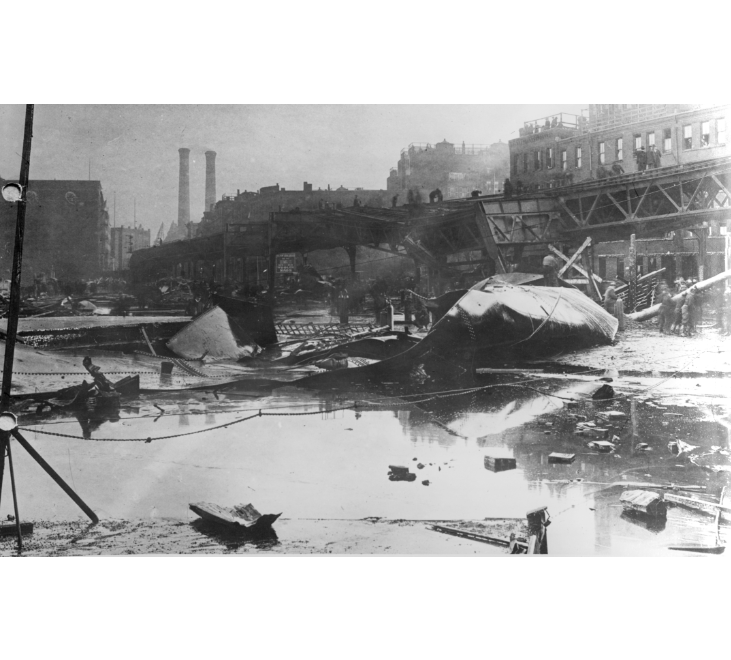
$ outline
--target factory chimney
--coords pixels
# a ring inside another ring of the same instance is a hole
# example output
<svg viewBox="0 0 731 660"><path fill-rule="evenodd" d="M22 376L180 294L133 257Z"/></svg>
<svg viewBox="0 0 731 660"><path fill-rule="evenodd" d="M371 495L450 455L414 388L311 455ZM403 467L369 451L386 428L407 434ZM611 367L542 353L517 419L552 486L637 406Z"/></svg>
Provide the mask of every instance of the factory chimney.
<svg viewBox="0 0 731 660"><path fill-rule="evenodd" d="M190 149L186 148L179 148L180 160L179 183L178 220L178 225L181 229L190 223L190 197L189 174L189 159Z"/></svg>
<svg viewBox="0 0 731 660"><path fill-rule="evenodd" d="M205 199L205 211L207 212L211 211L216 201L216 186L215 165L216 151L205 151L206 163L206 176Z"/></svg>

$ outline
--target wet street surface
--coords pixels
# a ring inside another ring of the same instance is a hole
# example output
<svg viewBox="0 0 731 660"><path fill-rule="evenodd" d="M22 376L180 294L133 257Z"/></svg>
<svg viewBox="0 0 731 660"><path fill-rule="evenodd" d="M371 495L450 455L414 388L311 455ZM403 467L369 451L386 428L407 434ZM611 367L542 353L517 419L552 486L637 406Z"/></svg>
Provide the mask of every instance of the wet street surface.
<svg viewBox="0 0 731 660"><path fill-rule="evenodd" d="M662 523L624 513L619 499L627 482L699 487L679 494L718 502L731 468L728 452L731 403L722 378L657 378L614 373L615 397L607 401L591 400L605 373L596 371L569 375L540 373L484 373L471 386L446 389L388 384L351 390L345 385L318 392L289 385L262 391L244 387L237 391L146 394L127 404L112 419L29 412L20 415L22 433L102 519L101 526L91 530L79 510L13 440L21 519L37 521L35 535L26 537L27 554L50 552L50 537L76 538L74 552L109 553L129 551L147 553L216 552L303 552L435 554L506 554L503 548L440 534L428 528L434 520L456 527L490 523L488 519L524 519L527 511L546 505L549 513L548 548L551 555L685 555L668 547L712 544L727 537L729 520L717 525L714 516L672 505ZM210 531L187 506L201 500L227 506L250 502L262 513L283 513L272 539L246 544ZM494 473L485 467L485 456L515 458L516 468ZM387 476L390 465L405 466L417 476L414 481L391 481ZM576 455L569 464L548 462L552 452ZM607 454L588 444L598 440L611 441L615 448ZM0 554L15 552L13 536L0 540ZM694 448L677 454L677 440Z"/></svg>

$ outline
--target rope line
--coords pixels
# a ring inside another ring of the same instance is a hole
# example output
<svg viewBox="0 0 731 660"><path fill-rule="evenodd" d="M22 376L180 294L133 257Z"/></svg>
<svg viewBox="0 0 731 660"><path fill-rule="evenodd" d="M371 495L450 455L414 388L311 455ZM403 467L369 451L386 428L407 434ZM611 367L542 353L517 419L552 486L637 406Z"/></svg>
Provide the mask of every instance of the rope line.
<svg viewBox="0 0 731 660"><path fill-rule="evenodd" d="M59 433L26 427L18 427L22 430L50 436L82 440L91 440L97 442L144 442L148 443L153 441L177 438L194 435L229 427L258 417L271 416L301 416L335 412L343 410L357 409L357 404L330 410L320 410L307 412L291 413L268 413L260 411L256 414L213 427L198 430L185 433L175 434L164 436L141 438L87 438L80 436Z"/></svg>

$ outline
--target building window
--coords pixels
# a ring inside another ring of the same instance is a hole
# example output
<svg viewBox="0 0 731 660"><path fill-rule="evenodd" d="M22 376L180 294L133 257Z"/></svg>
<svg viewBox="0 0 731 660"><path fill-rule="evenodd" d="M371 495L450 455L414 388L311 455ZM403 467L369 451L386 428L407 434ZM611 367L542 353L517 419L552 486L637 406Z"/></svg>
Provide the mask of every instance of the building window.
<svg viewBox="0 0 731 660"><path fill-rule="evenodd" d="M726 137L725 118L718 118L716 121L716 136L718 144L726 144Z"/></svg>
<svg viewBox="0 0 731 660"><path fill-rule="evenodd" d="M605 151L605 141L604 143L603 141L598 143L599 153L599 164L604 165L606 156Z"/></svg>
<svg viewBox="0 0 731 660"><path fill-rule="evenodd" d="M517 176L518 172L518 159L519 157L516 153L513 157L512 170L512 174Z"/></svg>
<svg viewBox="0 0 731 660"><path fill-rule="evenodd" d="M534 152L534 170L538 170L542 169L543 154L542 150L538 150Z"/></svg>
<svg viewBox="0 0 731 660"><path fill-rule="evenodd" d="M683 149L688 150L692 148L692 125L683 125Z"/></svg>
<svg viewBox="0 0 731 660"><path fill-rule="evenodd" d="M663 151L668 154L672 148L672 138L671 136L672 132L672 128L665 128L663 131Z"/></svg>
<svg viewBox="0 0 731 660"><path fill-rule="evenodd" d="M655 133L653 130L652 132L648 132L646 138L646 144L648 148L648 149L656 144L655 141Z"/></svg>
<svg viewBox="0 0 731 660"><path fill-rule="evenodd" d="M566 170L568 169L567 156L567 152L564 148L564 150L561 150L560 154L561 160L561 168L562 170Z"/></svg>
<svg viewBox="0 0 731 660"><path fill-rule="evenodd" d="M642 145L642 138L640 134L636 134L633 136L634 144L634 151L639 151Z"/></svg>
<svg viewBox="0 0 731 660"><path fill-rule="evenodd" d="M523 155L523 173L527 173L529 169L529 155L526 151Z"/></svg>
<svg viewBox="0 0 731 660"><path fill-rule="evenodd" d="M710 121L701 121L700 142L700 147L708 147L710 144Z"/></svg>
<svg viewBox="0 0 731 660"><path fill-rule="evenodd" d="M553 148L547 148L546 151L546 166L549 170L550 169L554 167L554 161Z"/></svg>
<svg viewBox="0 0 731 660"><path fill-rule="evenodd" d="M582 166L582 148L581 146L577 146L575 150L576 169L577 168L581 168Z"/></svg>
<svg viewBox="0 0 731 660"><path fill-rule="evenodd" d="M622 161L623 159L623 138L621 137L616 139L616 160Z"/></svg>

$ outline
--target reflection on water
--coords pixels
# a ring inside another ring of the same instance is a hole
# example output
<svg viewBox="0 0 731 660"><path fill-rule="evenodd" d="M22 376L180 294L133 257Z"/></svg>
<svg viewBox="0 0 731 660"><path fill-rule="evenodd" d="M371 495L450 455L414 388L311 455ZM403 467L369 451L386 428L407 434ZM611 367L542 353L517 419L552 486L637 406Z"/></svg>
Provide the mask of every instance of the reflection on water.
<svg viewBox="0 0 731 660"><path fill-rule="evenodd" d="M686 455L674 456L667 452L668 439L682 439L700 447L728 446L728 429L717 421L729 413L703 405L683 410L684 416L664 415L674 407L653 408L643 400L619 398L609 402L593 402L589 395L597 383L564 379L529 384L513 376L492 377L485 382L490 387L464 392L394 392L386 387L367 391L318 393L287 386L258 398L239 395L184 392L143 396L111 418L68 417L58 412L21 417L21 426L79 436L79 440L38 435L28 430L25 435L101 516L123 518L163 517L194 521L187 503L204 500L225 506L251 501L259 510L284 511L284 518L362 518L374 516L415 520L482 519L492 517L522 517L530 509L547 505L553 521L549 531L551 553L567 555L612 554L665 554L669 545L710 542L716 536L707 516L671 507L664 524L624 514L618 499L623 489L611 484L630 482L691 484L705 487L708 499L717 498L728 474L697 467ZM79 514L19 451L15 452L24 516L62 520ZM591 437L575 434L578 419L596 420L618 446L613 453L601 454L586 447ZM484 469L484 456L490 454L515 456L518 468L497 473ZM412 482L389 481L388 465L406 465L418 478ZM576 454L573 464L550 463L547 456L553 452ZM596 414L607 410L625 413L608 423ZM215 426L213 431L155 441L159 437L201 431ZM238 537L224 540L227 545L252 541ZM198 520L203 533L216 533Z"/></svg>

